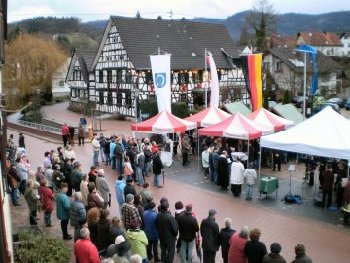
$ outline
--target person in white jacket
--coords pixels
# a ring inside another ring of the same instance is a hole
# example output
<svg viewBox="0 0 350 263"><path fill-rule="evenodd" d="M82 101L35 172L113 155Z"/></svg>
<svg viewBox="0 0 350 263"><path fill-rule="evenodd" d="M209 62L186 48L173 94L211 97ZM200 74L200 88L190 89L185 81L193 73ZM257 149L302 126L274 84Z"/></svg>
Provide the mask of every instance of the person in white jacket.
<svg viewBox="0 0 350 263"><path fill-rule="evenodd" d="M255 185L257 178L257 174L255 170L255 169L252 168L250 164L249 167L249 168L244 171L244 178L246 182L246 200L252 200L253 196L253 186Z"/></svg>
<svg viewBox="0 0 350 263"><path fill-rule="evenodd" d="M98 140L97 139L97 134L95 133L94 132L92 141L93 153L93 165L98 167L99 165L99 158L100 144Z"/></svg>
<svg viewBox="0 0 350 263"><path fill-rule="evenodd" d="M240 196L241 192L241 188L243 183L244 183L244 177L243 177L245 169L239 158L238 158L232 163L231 168L231 174L230 178L231 190L234 196L236 197Z"/></svg>
<svg viewBox="0 0 350 263"><path fill-rule="evenodd" d="M209 174L209 158L210 148L206 146L205 147L201 155L202 162L202 166L204 171L204 178L207 179Z"/></svg>

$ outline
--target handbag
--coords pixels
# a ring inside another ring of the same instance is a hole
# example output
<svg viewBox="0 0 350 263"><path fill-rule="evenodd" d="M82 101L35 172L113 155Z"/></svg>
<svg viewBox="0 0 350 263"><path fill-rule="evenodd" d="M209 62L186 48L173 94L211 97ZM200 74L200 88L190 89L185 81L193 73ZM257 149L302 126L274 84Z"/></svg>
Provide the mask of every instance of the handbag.
<svg viewBox="0 0 350 263"><path fill-rule="evenodd" d="M348 178L342 178L340 184L341 182L341 187L344 188L345 188L348 182Z"/></svg>

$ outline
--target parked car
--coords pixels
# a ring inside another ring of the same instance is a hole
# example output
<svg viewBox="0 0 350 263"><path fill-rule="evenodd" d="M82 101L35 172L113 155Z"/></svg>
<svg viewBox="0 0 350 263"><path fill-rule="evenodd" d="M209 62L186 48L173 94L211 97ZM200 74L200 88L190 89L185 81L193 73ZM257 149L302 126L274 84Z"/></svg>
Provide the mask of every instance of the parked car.
<svg viewBox="0 0 350 263"><path fill-rule="evenodd" d="M332 98L327 100L327 102L333 103L337 104L340 108L344 108L345 104L345 100L335 97L337 98Z"/></svg>
<svg viewBox="0 0 350 263"><path fill-rule="evenodd" d="M315 107L314 107L312 111L312 115L313 115L319 112L328 106L331 106L336 112L340 113L340 108L338 104L328 102L324 102L326 103L319 104Z"/></svg>
<svg viewBox="0 0 350 263"><path fill-rule="evenodd" d="M292 103L298 108L302 108L303 106L304 97L302 96L294 96L292 99ZM310 107L309 106L309 100L307 96L306 98L306 108Z"/></svg>
<svg viewBox="0 0 350 263"><path fill-rule="evenodd" d="M346 110L350 110L350 98L348 98L345 104L345 108Z"/></svg>

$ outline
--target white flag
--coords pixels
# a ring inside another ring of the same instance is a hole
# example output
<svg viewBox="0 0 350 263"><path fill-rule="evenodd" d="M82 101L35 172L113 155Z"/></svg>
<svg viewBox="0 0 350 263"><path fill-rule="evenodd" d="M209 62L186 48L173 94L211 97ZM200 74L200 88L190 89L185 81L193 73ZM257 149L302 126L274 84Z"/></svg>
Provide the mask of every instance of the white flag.
<svg viewBox="0 0 350 263"><path fill-rule="evenodd" d="M150 55L152 70L153 80L155 88L157 98L158 112L166 110L171 113L171 88L170 65L170 54L166 54L162 55Z"/></svg>
<svg viewBox="0 0 350 263"><path fill-rule="evenodd" d="M210 69L211 76L210 87L211 91L210 104L212 106L218 107L219 105L219 83L217 71L216 66L211 53L209 51L208 53L208 57Z"/></svg>

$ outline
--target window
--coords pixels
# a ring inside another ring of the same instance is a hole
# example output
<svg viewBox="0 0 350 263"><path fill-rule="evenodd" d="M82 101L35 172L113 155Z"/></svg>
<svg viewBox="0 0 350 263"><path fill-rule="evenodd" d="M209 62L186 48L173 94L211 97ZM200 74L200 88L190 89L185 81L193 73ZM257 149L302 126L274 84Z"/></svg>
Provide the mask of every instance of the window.
<svg viewBox="0 0 350 263"><path fill-rule="evenodd" d="M150 72L146 72L145 79L145 83L149 85L149 84L153 84L152 73Z"/></svg>
<svg viewBox="0 0 350 263"><path fill-rule="evenodd" d="M182 72L178 73L178 84L188 84L189 82L189 73L180 73Z"/></svg>
<svg viewBox="0 0 350 263"><path fill-rule="evenodd" d="M121 104L122 106L123 96L122 92L118 92L117 95L117 105L121 106Z"/></svg>
<svg viewBox="0 0 350 263"><path fill-rule="evenodd" d="M100 70L99 73L99 83L103 83L103 70Z"/></svg>
<svg viewBox="0 0 350 263"><path fill-rule="evenodd" d="M203 82L203 71L199 71L197 72L192 72L192 82L194 83L198 83Z"/></svg>
<svg viewBox="0 0 350 263"><path fill-rule="evenodd" d="M99 103L100 105L104 104L104 92L99 92Z"/></svg>
<svg viewBox="0 0 350 263"><path fill-rule="evenodd" d="M264 69L269 71L270 69L270 62L265 62L264 61L263 66Z"/></svg>
<svg viewBox="0 0 350 263"><path fill-rule="evenodd" d="M113 105L113 96L111 91L109 91L107 95L107 104L109 105Z"/></svg>
<svg viewBox="0 0 350 263"><path fill-rule="evenodd" d="M282 62L280 61L279 60L276 64L276 72L282 72L283 70L282 66Z"/></svg>
<svg viewBox="0 0 350 263"><path fill-rule="evenodd" d="M122 69L118 69L117 72L117 83L119 84L123 83L123 70Z"/></svg>
<svg viewBox="0 0 350 263"><path fill-rule="evenodd" d="M221 70L217 70L218 79L220 82L222 75Z"/></svg>
<svg viewBox="0 0 350 263"><path fill-rule="evenodd" d="M131 106L132 102L131 93L130 91L126 91L125 94L125 105Z"/></svg>
<svg viewBox="0 0 350 263"><path fill-rule="evenodd" d="M112 70L107 70L107 85L109 89L111 82L112 84Z"/></svg>
<svg viewBox="0 0 350 263"><path fill-rule="evenodd" d="M58 84L61 88L62 87L64 86L64 81L62 80L60 80Z"/></svg>
<svg viewBox="0 0 350 263"><path fill-rule="evenodd" d="M187 94L180 94L180 102L187 102Z"/></svg>
<svg viewBox="0 0 350 263"><path fill-rule="evenodd" d="M78 81L81 80L82 74L81 76L81 71L79 70L74 70L73 73L73 79L74 81Z"/></svg>
<svg viewBox="0 0 350 263"><path fill-rule="evenodd" d="M127 84L131 84L132 82L132 75L131 71L127 71L125 74L125 81Z"/></svg>

